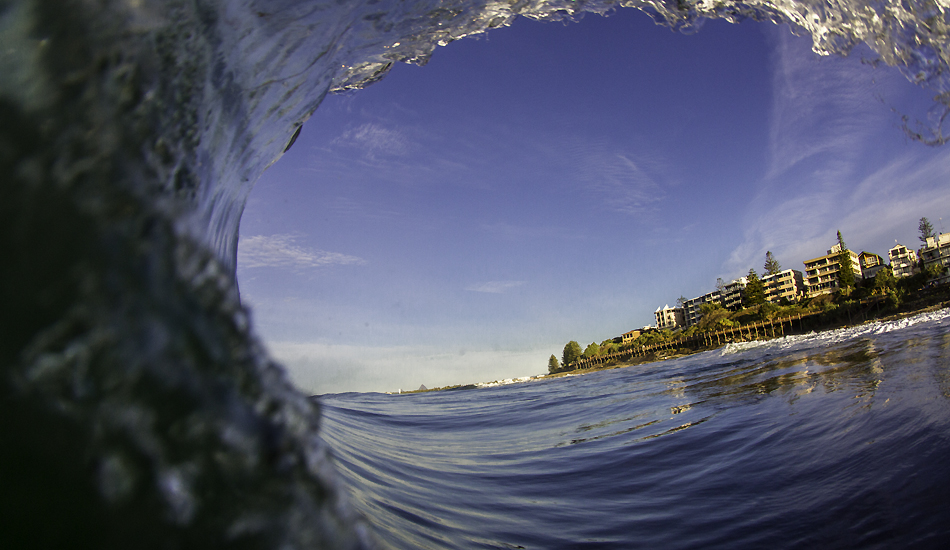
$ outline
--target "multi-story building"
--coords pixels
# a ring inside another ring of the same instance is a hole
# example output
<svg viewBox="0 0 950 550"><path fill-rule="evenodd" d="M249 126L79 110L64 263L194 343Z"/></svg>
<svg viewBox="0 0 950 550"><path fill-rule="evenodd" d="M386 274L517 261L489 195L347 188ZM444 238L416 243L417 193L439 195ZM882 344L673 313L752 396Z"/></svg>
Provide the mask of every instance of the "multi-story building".
<svg viewBox="0 0 950 550"><path fill-rule="evenodd" d="M902 278L911 276L919 272L919 258L917 252L898 243L888 251L890 264L893 274L897 278Z"/></svg>
<svg viewBox="0 0 950 550"><path fill-rule="evenodd" d="M696 298L684 301L684 318L686 327L692 326L698 322L702 315L700 308L704 303L722 303L722 293L718 289Z"/></svg>
<svg viewBox="0 0 950 550"><path fill-rule="evenodd" d="M683 307L685 326L688 327L697 323L702 318L701 305L708 303L717 303L728 309L737 310L742 307L742 299L744 290L747 284L747 277L742 277L726 284L720 289L715 290L698 297L691 299L685 301Z"/></svg>
<svg viewBox="0 0 950 550"><path fill-rule="evenodd" d="M879 270L885 267L885 263L883 258L876 254L864 251L858 255L860 268L862 276L865 279L873 278Z"/></svg>
<svg viewBox="0 0 950 550"><path fill-rule="evenodd" d="M925 246L920 249L920 256L926 269L934 265L939 265L944 267L943 274L930 281L941 284L950 282L950 233L941 233L939 236L927 238Z"/></svg>
<svg viewBox="0 0 950 550"><path fill-rule="evenodd" d="M668 304L661 308L657 308L655 315L657 329L671 329L684 326L684 317L683 308L678 307L674 308L670 308Z"/></svg>
<svg viewBox="0 0 950 550"><path fill-rule="evenodd" d="M722 296L721 303L726 309L737 310L742 308L743 298L743 292L747 284L747 277L741 277L725 285L722 291Z"/></svg>
<svg viewBox="0 0 950 550"><path fill-rule="evenodd" d="M805 266L805 273L804 277L808 296L814 296L836 292L838 288L838 278L840 270L840 255L841 249L840 244L835 244L826 255L803 262ZM856 282L862 278L858 254L851 250L847 250Z"/></svg>
<svg viewBox="0 0 950 550"><path fill-rule="evenodd" d="M805 296L806 289L802 272L797 270L788 269L772 275L766 275L761 278L765 293L766 300L771 303L779 303L784 299L790 302L796 302Z"/></svg>

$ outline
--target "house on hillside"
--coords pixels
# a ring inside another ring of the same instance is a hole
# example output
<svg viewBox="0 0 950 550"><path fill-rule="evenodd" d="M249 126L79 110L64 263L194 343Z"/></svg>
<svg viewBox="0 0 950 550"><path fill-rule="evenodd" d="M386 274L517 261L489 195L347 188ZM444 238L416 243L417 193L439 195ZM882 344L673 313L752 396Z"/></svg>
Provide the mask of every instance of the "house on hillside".
<svg viewBox="0 0 950 550"><path fill-rule="evenodd" d="M638 339L642 331L640 330L633 330L623 334L621 338L621 343L628 343Z"/></svg>
<svg viewBox="0 0 950 550"><path fill-rule="evenodd" d="M876 254L864 251L858 255L860 268L862 277L866 279L873 278L880 269L884 268L886 264L883 258Z"/></svg>

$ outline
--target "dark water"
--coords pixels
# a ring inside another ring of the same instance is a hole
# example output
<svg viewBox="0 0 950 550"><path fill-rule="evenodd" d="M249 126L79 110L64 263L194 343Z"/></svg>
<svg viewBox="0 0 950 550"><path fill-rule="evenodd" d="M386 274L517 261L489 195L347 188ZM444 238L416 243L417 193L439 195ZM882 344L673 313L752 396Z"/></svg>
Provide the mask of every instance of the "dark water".
<svg viewBox="0 0 950 550"><path fill-rule="evenodd" d="M913 319L715 351L655 364L489 389L404 395L346 394L323 397L323 437L329 443L357 507L370 517L385 547L404 548L946 548L950 539L950 316L946 311Z"/></svg>

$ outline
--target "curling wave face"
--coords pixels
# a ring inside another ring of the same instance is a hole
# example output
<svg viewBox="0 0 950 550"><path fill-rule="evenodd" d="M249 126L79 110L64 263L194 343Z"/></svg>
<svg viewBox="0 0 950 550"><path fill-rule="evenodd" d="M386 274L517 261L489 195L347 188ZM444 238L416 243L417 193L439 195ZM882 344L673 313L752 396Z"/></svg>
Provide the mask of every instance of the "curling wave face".
<svg viewBox="0 0 950 550"><path fill-rule="evenodd" d="M816 53L843 53L864 41L886 62L937 93L938 118L948 91L947 9L937 1L876 2L688 1L391 1L341 2L326 0L0 0L0 217L3 307L0 316L0 391L3 395L1 475L4 482L1 533L22 547L76 545L93 540L100 547L237 544L250 546L351 547L372 545L361 522L340 497L317 432L318 408L293 389L254 339L238 297L234 275L238 224L248 192L264 169L282 154L327 93L359 88L383 77L393 62L424 63L436 46L509 23L517 16L568 21L587 12L605 14L619 6L640 8L660 23L685 32L698 28L704 18L763 19L789 23L813 36ZM942 141L938 125L932 140Z"/></svg>

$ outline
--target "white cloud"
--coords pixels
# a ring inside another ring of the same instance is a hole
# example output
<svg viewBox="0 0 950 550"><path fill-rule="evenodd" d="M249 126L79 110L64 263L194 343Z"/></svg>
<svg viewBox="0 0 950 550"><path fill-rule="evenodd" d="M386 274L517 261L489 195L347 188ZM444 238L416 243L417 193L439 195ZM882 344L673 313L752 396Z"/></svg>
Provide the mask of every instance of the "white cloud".
<svg viewBox="0 0 950 550"><path fill-rule="evenodd" d="M401 131L385 127L376 123L368 122L346 131L335 141L340 144L355 146L362 148L367 156L372 157L378 154L401 156L408 154L412 148L412 144L408 137Z"/></svg>
<svg viewBox="0 0 950 550"><path fill-rule="evenodd" d="M487 281L489 282L478 283L465 288L465 290L486 293L494 293L499 294L520 286L524 284L524 281Z"/></svg>
<svg viewBox="0 0 950 550"><path fill-rule="evenodd" d="M361 265L367 263L362 258L343 254L313 249L296 244L297 236L288 234L279 234L268 236L260 235L245 237L241 237L238 249L238 266L245 268L272 267L303 268L322 267L332 265Z"/></svg>

